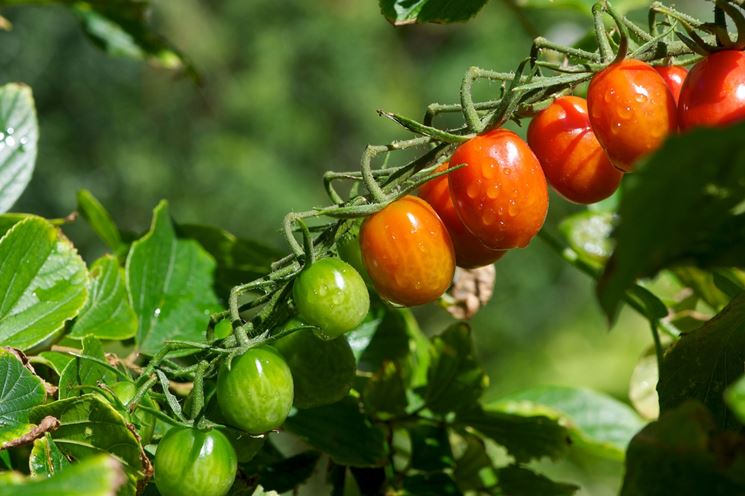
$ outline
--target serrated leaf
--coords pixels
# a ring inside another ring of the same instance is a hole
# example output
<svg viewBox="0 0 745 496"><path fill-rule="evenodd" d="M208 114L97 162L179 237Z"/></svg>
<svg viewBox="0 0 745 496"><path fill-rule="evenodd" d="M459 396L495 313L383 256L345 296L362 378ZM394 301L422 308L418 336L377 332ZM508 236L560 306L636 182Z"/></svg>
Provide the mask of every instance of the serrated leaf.
<svg viewBox="0 0 745 496"><path fill-rule="evenodd" d="M86 356L75 357L68 363L60 375L58 397L62 399L83 395L86 391L80 386L95 386L99 381L109 383L115 381L117 376L114 372L99 362L86 357L96 358L102 362L107 361L101 344L94 336L87 336L83 341L83 345L82 354Z"/></svg>
<svg viewBox="0 0 745 496"><path fill-rule="evenodd" d="M496 474L492 461L486 451L484 440L477 436L465 433L462 438L465 445L462 455L456 459L453 475L460 489L464 491L476 491L495 486L497 481Z"/></svg>
<svg viewBox="0 0 745 496"><path fill-rule="evenodd" d="M514 457L517 462L523 462L543 457L557 458L565 453L571 444L571 435L567 429L555 420L545 415L526 416L512 414L479 407L459 412L456 418L457 425L471 428L494 441L505 448Z"/></svg>
<svg viewBox="0 0 745 496"><path fill-rule="evenodd" d="M525 467L517 465L510 465L497 471L499 487L503 490L504 494L512 496L533 496L537 495L546 496L570 496L576 493L580 488L573 484L554 481Z"/></svg>
<svg viewBox="0 0 745 496"><path fill-rule="evenodd" d="M42 380L27 369L14 353L6 350L0 349L0 408L0 447L7 442L27 434L34 426L30 420L30 413L32 408L44 402L46 395Z"/></svg>
<svg viewBox="0 0 745 496"><path fill-rule="evenodd" d="M547 415L559 421L568 428L574 445L595 454L618 459L622 459L629 441L644 425L642 419L628 406L606 395L586 389L555 386L544 386L512 394L489 405L490 409L498 409L507 413L530 415Z"/></svg>
<svg viewBox="0 0 745 496"><path fill-rule="evenodd" d="M328 454L337 464L359 467L381 466L385 463L386 447L382 430L372 424L361 412L357 401L350 396L337 403L311 409L299 410L285 421L284 429L300 437L313 447Z"/></svg>
<svg viewBox="0 0 745 496"><path fill-rule="evenodd" d="M54 351L45 351L36 356L31 357L30 360L34 363L39 363L48 367L54 371L59 376L67 365L74 358L71 354Z"/></svg>
<svg viewBox="0 0 745 496"><path fill-rule="evenodd" d="M610 212L584 211L565 218L559 225L559 229L568 244L577 254L585 262L597 268L601 268L613 252L614 243L610 235L617 220L617 216Z"/></svg>
<svg viewBox="0 0 745 496"><path fill-rule="evenodd" d="M388 418L405 413L408 403L406 395L406 387L400 370L396 363L388 361L384 363L383 367L369 378L365 385L363 393L363 401L365 405L365 409L369 414L384 418Z"/></svg>
<svg viewBox="0 0 745 496"><path fill-rule="evenodd" d="M671 346L664 356L662 372L658 386L661 413L663 413L676 407L688 399L697 399L709 408L717 424L724 429L740 429L739 424L725 404L723 397L724 390L742 375L745 358L745 293L736 298L716 316L694 331L683 336Z"/></svg>
<svg viewBox="0 0 745 496"><path fill-rule="evenodd" d="M176 339L196 341L204 341L209 315L218 309L217 300L212 288L212 277L216 263L194 240L178 240L170 219L166 202L162 202L155 208L151 230L141 239L133 243L128 256L126 266L127 280L133 308L139 319L139 325L135 340L138 350L146 354L155 354L167 340Z"/></svg>
<svg viewBox="0 0 745 496"><path fill-rule="evenodd" d="M25 189L31 178L34 168L37 153L38 127L36 113L31 89L26 85L11 83L0 87L0 212L4 212L10 209Z"/></svg>
<svg viewBox="0 0 745 496"><path fill-rule="evenodd" d="M121 235L118 228L107 210L90 191L83 189L77 193L77 209L93 230L99 237L112 251L117 252L122 248L123 243Z"/></svg>
<svg viewBox="0 0 745 496"><path fill-rule="evenodd" d="M726 402L739 419L741 423L745 424L745 376L743 376L728 388L725 393Z"/></svg>
<svg viewBox="0 0 745 496"><path fill-rule="evenodd" d="M380 9L384 16L395 25L400 25L431 22L436 23L449 23L469 20L485 5L486 0L463 0L456 2L449 0L379 0Z"/></svg>
<svg viewBox="0 0 745 496"><path fill-rule="evenodd" d="M103 454L99 454L86 460L71 465L51 478L23 478L11 473L9 477L0 478L0 496L114 496L126 480L120 462L113 457Z"/></svg>
<svg viewBox="0 0 745 496"><path fill-rule="evenodd" d="M111 339L120 340L129 338L135 335L138 325L137 318L129 300L125 279L125 273L114 256L106 255L95 262L90 269L90 282L87 301L74 324L70 333L70 337L82 337L90 334L101 339Z"/></svg>
<svg viewBox="0 0 745 496"><path fill-rule="evenodd" d="M700 495L723 496L745 494L745 439L741 434L733 437L731 433L720 434L716 430L714 421L706 408L696 401L689 401L662 414L659 420L650 424L634 437L627 452L625 474L621 496L634 496L642 494L646 496L696 496Z"/></svg>
<svg viewBox="0 0 745 496"><path fill-rule="evenodd" d="M30 420L37 422L45 416L52 416L60 420L60 427L52 433L53 440L64 454L77 460L82 460L93 457L103 452L108 452L116 456L122 463L128 479L125 494L135 494L137 481L144 476L139 442L120 413L97 393L93 393L57 401L32 409Z"/></svg>
<svg viewBox="0 0 745 496"><path fill-rule="evenodd" d="M70 465L70 461L57 446L52 439L49 433L46 433L44 437L34 441L29 460L29 468L32 476L40 476L51 477Z"/></svg>
<svg viewBox="0 0 745 496"><path fill-rule="evenodd" d="M60 231L45 220L38 217L29 217L14 225L0 240L0 294L5 295L0 302L0 344L27 350L61 331L66 321L76 316L86 300L87 271L84 263L71 243L62 235Z"/></svg>
<svg viewBox="0 0 745 496"><path fill-rule="evenodd" d="M481 395L488 384L488 378L476 360L473 354L470 327L466 324L461 322L451 326L440 335L432 338L431 360L427 374L428 379L424 398L428 408L435 412L446 413L472 407Z"/></svg>
<svg viewBox="0 0 745 496"><path fill-rule="evenodd" d="M660 150L642 162L635 172L624 179L624 192L619 209L620 221L615 233L617 244L598 286L598 296L602 307L609 317L615 317L626 289L633 285L636 279L653 275L663 268L684 264L694 264L701 267L720 266L745 267L745 211L742 207L745 196L745 150L741 143L745 124L739 124L728 128L700 129L681 135L671 136Z"/></svg>

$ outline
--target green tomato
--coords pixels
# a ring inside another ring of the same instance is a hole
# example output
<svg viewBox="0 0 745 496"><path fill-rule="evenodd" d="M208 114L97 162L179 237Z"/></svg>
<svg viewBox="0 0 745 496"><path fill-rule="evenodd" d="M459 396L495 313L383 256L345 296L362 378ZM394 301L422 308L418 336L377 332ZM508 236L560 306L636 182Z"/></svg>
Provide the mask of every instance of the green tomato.
<svg viewBox="0 0 745 496"><path fill-rule="evenodd" d="M284 359L276 350L269 346L262 345L248 350L233 361L230 370L224 364L219 373L216 393L221 412L230 424L251 434L260 434L280 427L289 413L293 400L293 383L291 371Z"/></svg>
<svg viewBox="0 0 745 496"><path fill-rule="evenodd" d="M138 432L141 438L141 443L143 446L151 442L157 418L154 415L143 410L135 410L135 416L140 426ZM137 392L137 388L134 383L126 381L121 381L113 384L109 387L126 408L127 407ZM151 408L159 410L159 405L146 394L142 399L140 404Z"/></svg>
<svg viewBox="0 0 745 496"><path fill-rule="evenodd" d="M333 403L340 400L347 395L355 379L356 369L355 357L349 344L343 336L329 341L320 339L309 329L302 329L276 340L273 344L286 360L292 373L294 388L294 403L297 408L310 408ZM299 321L294 319L283 325L283 329L290 329L305 325Z"/></svg>
<svg viewBox="0 0 745 496"><path fill-rule="evenodd" d="M206 431L188 428L171 428L159 442L154 461L154 481L162 496L223 496L228 493L234 481L237 471L237 459L236 454L230 442L222 433L214 429Z"/></svg>
<svg viewBox="0 0 745 496"><path fill-rule="evenodd" d="M233 328L231 323L229 319L223 319L216 324L214 328L214 339L223 339L229 336L233 332Z"/></svg>
<svg viewBox="0 0 745 496"><path fill-rule="evenodd" d="M359 242L359 233L361 222L357 221L348 231L337 239L336 244L337 251L341 259L352 266L361 276L368 285L372 284L364 264L361 248Z"/></svg>
<svg viewBox="0 0 745 496"><path fill-rule="evenodd" d="M317 335L324 339L333 339L357 327L364 319L369 309L369 294L364 281L360 275L352 266L337 258L325 258L315 262L301 272L294 282L293 297L300 319L308 324L318 327Z"/></svg>

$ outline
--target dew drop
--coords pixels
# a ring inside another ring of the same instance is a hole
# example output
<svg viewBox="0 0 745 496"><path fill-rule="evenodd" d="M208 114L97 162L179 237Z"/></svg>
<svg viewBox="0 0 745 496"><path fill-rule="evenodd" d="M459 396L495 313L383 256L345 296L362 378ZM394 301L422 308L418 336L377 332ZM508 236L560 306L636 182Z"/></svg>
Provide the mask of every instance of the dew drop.
<svg viewBox="0 0 745 496"><path fill-rule="evenodd" d="M486 209L482 214L482 223L487 226L494 224L496 220L496 214L493 209Z"/></svg>
<svg viewBox="0 0 745 496"><path fill-rule="evenodd" d="M482 173L484 177L484 178L489 179L493 178L495 175L495 164L491 163L482 168Z"/></svg>
<svg viewBox="0 0 745 496"><path fill-rule="evenodd" d="M509 168L505 168L504 167L503 172L506 175L510 175L511 173L511 169Z"/></svg>
<svg viewBox="0 0 745 496"><path fill-rule="evenodd" d="M635 96L635 101L639 103L643 103L647 102L648 99L647 95L640 93Z"/></svg>
<svg viewBox="0 0 745 496"><path fill-rule="evenodd" d="M153 317L157 319L157 317L158 319L161 312L161 310L160 308L156 308L153 313Z"/></svg>
<svg viewBox="0 0 745 496"><path fill-rule="evenodd" d="M480 189L477 183L472 183L468 185L466 193L469 198L474 199L478 196L479 190Z"/></svg>
<svg viewBox="0 0 745 496"><path fill-rule="evenodd" d="M498 197L499 193L499 185L497 184L490 184L487 188L487 197L491 199L495 199Z"/></svg>
<svg viewBox="0 0 745 496"><path fill-rule="evenodd" d="M629 120L631 117L633 112L630 106L627 106L619 108L618 113L619 118L623 120Z"/></svg>
<svg viewBox="0 0 745 496"><path fill-rule="evenodd" d="M516 200L512 198L509 202L508 211L509 216L513 217L517 215L518 211L518 205Z"/></svg>

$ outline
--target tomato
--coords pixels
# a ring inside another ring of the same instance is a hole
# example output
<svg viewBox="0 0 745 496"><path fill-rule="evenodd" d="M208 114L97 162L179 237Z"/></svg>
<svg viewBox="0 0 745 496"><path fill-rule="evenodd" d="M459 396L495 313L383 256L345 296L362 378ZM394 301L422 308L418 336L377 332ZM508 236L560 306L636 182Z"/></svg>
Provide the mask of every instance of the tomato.
<svg viewBox="0 0 745 496"><path fill-rule="evenodd" d="M675 100L664 79L649 65L641 61L628 59L612 64L594 76L589 85L587 99L592 129L614 166L626 172L632 171L637 160L657 149L669 134L677 131L677 114Z"/></svg>
<svg viewBox="0 0 745 496"><path fill-rule="evenodd" d="M281 427L290 410L293 400L293 383L291 371L286 362L276 350L269 346L263 345L250 349L232 361L230 369L224 364L219 373L216 393L221 412L230 424L251 434L259 434Z"/></svg>
<svg viewBox="0 0 745 496"><path fill-rule="evenodd" d="M273 343L275 347L285 359L292 373L294 388L294 403L297 408L310 408L333 403L345 397L351 388L356 375L356 361L350 345L343 336L332 340L320 340L311 330L303 329L284 336ZM305 324L294 319L282 326L283 330L296 328Z"/></svg>
<svg viewBox="0 0 745 496"><path fill-rule="evenodd" d="M149 444L152 438L156 422L156 418L153 414L137 409L134 414L140 425L138 432L140 436L142 445ZM130 402L134 397L137 391L137 387L133 383L126 381L120 381L109 386L111 390L126 408L129 406ZM157 403L151 399L147 393L142 399L140 404L154 409L159 410Z"/></svg>
<svg viewBox="0 0 745 496"><path fill-rule="evenodd" d="M366 218L361 228L360 241L364 263L378 293L393 303L409 306L424 304L435 300L441 296L451 284L455 266L455 259L452 242L445 226L431 206L420 198L409 195L393 202L380 211Z"/></svg>
<svg viewBox="0 0 745 496"><path fill-rule="evenodd" d="M333 339L358 326L369 311L369 294L363 278L352 266L337 258L324 258L316 261L304 269L295 280L293 288L293 298L300 319L308 324L317 326L319 336L325 339Z"/></svg>
<svg viewBox="0 0 745 496"><path fill-rule="evenodd" d="M711 127L728 125L745 119L745 51L726 50L710 54L693 67L683 85L678 108L680 128L685 130L700 126Z"/></svg>
<svg viewBox="0 0 745 496"><path fill-rule="evenodd" d="M154 479L161 496L222 496L228 493L234 481L237 471L237 460L235 452L227 438L216 429L205 431L188 428L180 428L176 427L169 430L159 442L154 461Z"/></svg>
<svg viewBox="0 0 745 496"><path fill-rule="evenodd" d="M506 251L492 249L487 247L475 236L469 232L457 214L449 191L448 175L436 178L426 183L420 188L419 196L432 206L446 227L452 241L455 254L456 265L463 268L474 268L484 266L493 263L502 257ZM439 172L447 170L448 164L444 163L435 170Z"/></svg>
<svg viewBox="0 0 745 496"><path fill-rule="evenodd" d="M227 337L233 333L233 328L231 323L229 319L222 319L215 325L214 330L214 339L223 339Z"/></svg>
<svg viewBox="0 0 745 496"><path fill-rule="evenodd" d="M548 210L548 194L545 176L537 159L526 143L513 132L502 129L495 129L473 138L458 147L450 160L450 167L462 164L466 166L449 173L450 192L458 215L468 230L490 248L503 250L526 246L543 225Z"/></svg>
<svg viewBox="0 0 745 496"><path fill-rule="evenodd" d="M623 174L613 167L591 128L585 99L574 96L566 96L558 99L534 118L529 125L527 137L529 145L539 160L548 181L555 190L566 199L577 203L586 204L595 203L608 197L617 190Z"/></svg>
<svg viewBox="0 0 745 496"><path fill-rule="evenodd" d="M687 69L681 66L673 65L667 65L663 66L654 66L655 71L662 76L673 96L676 103L678 103L682 87L688 73Z"/></svg>
<svg viewBox="0 0 745 496"><path fill-rule="evenodd" d="M339 257L344 261L352 266L362 277L366 284L372 285L372 281L370 280L363 262L361 249L359 243L359 232L362 221L356 220L352 228L341 236L336 241L336 246Z"/></svg>

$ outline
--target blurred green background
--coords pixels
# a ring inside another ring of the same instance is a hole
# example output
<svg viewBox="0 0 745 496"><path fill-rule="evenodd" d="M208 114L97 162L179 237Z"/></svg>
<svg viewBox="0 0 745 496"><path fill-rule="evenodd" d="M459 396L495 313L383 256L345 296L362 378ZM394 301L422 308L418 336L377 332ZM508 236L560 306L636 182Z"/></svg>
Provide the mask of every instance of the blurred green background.
<svg viewBox="0 0 745 496"><path fill-rule="evenodd" d="M73 15L58 7L3 9L14 30L0 33L0 82L23 81L33 86L41 128L39 157L33 181L14 209L60 218L75 209L75 191L87 187L108 207L120 225L136 232L148 228L152 208L160 198L168 198L177 221L219 225L242 237L260 240L285 250L278 228L285 213L327 203L320 178L324 169L356 170L364 146L410 135L375 114L379 108L419 118L428 102L455 103L463 73L470 64L508 72L528 53L531 39L540 34L565 43L581 37L592 24L588 17L572 11L519 10L508 0L490 2L469 24L392 27L380 16L376 1L228 0L214 2L154 0L154 26L190 57L204 76L204 86L136 61L109 57L87 41ZM526 249L513 251L497 264L497 281L493 301L472 321L478 352L492 380L487 399L535 385L556 384L596 388L626 401L630 371L652 341L643 321L627 311L610 332L596 304L590 280L565 264L538 239ZM602 464L577 459L571 464L543 468L571 479L582 478L585 494L615 494L622 468L620 463ZM93 259L104 249L80 222L67 230L87 260ZM443 310L430 306L417 311L425 332L437 332L451 321ZM552 224L577 208L552 195L548 222ZM478 91L485 97L496 88L485 83Z"/></svg>

